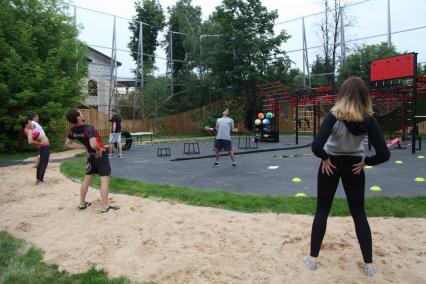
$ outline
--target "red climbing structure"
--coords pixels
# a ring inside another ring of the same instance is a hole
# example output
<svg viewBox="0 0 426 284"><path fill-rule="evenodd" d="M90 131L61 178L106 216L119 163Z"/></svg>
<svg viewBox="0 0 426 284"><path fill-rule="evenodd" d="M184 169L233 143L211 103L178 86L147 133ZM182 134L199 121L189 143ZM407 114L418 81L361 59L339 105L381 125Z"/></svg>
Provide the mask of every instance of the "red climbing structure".
<svg viewBox="0 0 426 284"><path fill-rule="evenodd" d="M401 55L372 61L370 65L370 86L374 112L385 133L389 134L391 140L400 135L404 141L408 129L411 128L412 151L414 154L416 147L416 141L419 140L419 148L421 143L415 123L426 120L426 76L417 76L417 53L409 53ZM289 91L280 81L264 84L258 84L257 87L263 98L263 112L276 110L278 104L281 111L279 115L292 124L291 130L296 130L296 142L297 144L299 131L311 131L315 134L322 120L334 104L337 92L330 86L310 89L294 92ZM418 97L419 93L423 95Z"/></svg>

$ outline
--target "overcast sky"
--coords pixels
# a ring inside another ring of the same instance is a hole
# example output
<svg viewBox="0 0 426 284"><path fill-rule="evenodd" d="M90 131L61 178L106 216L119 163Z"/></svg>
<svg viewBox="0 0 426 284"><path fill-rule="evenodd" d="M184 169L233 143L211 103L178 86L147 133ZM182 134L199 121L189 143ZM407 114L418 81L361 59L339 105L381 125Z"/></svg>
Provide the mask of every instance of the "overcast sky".
<svg viewBox="0 0 426 284"><path fill-rule="evenodd" d="M371 0L358 5L351 6L345 10L346 16L352 21L352 26L345 31L346 41L387 33L387 0ZM91 46L101 46L109 48L93 47L110 56L111 52L113 17L78 8L77 9L77 23L82 26L79 38ZM426 26L426 0L391 0L391 10L392 32ZM262 4L269 10L277 9L279 16L276 23L290 20L323 11L322 0L261 0ZM135 13L133 0L72 0L71 2L78 6L99 11L130 19ZM426 63L426 28L392 35L392 41L399 51L419 52L418 61ZM291 37L283 47L286 52L302 48L302 26L301 19L274 26L276 31L286 30ZM322 21L323 14L305 18L306 34L308 47L322 44L318 35L318 24ZM117 18L117 48L128 50L127 46L130 36L128 28L129 23L126 19ZM118 77L132 77L131 69L137 66L127 51L123 51L117 52L119 62L124 63L118 70ZM217 0L193 0L192 3L201 7L204 21L222 1ZM352 49L358 45L378 43L387 40L387 35L381 37L357 41L348 43L348 48ZM302 51L288 53L295 66L302 68ZM157 73L162 75L166 70L166 61L158 58L155 63L158 69ZM165 12L167 7L175 5L175 0L159 0ZM321 53L321 49L311 49L308 55L311 64L317 54ZM165 52L159 47L156 52L156 56L165 57ZM354 0L350 3L359 2L362 0ZM165 35L160 35L162 40Z"/></svg>

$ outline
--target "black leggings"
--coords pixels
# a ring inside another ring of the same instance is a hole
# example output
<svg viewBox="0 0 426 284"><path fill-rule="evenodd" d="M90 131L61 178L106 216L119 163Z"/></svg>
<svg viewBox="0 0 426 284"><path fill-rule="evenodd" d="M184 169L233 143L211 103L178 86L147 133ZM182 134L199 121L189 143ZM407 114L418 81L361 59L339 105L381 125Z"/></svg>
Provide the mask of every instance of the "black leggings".
<svg viewBox="0 0 426 284"><path fill-rule="evenodd" d="M48 165L50 153L50 150L48 145L44 146L42 146L39 150L40 157L40 161L38 166L37 169L36 177L37 181L43 182L44 180L45 171L46 171Z"/></svg>
<svg viewBox="0 0 426 284"><path fill-rule="evenodd" d="M355 224L356 234L359 242L363 257L365 263L372 263L372 242L371 233L364 206L365 186L365 178L364 171L357 175L352 173L353 165L361 161L361 157L351 156L331 156L331 163L338 168L333 170L334 174L330 176L322 174L321 165L318 173L317 202L317 207L315 216L312 227L311 242L311 250L310 255L317 258L326 231L327 219L340 178L341 178L344 189L351 214Z"/></svg>

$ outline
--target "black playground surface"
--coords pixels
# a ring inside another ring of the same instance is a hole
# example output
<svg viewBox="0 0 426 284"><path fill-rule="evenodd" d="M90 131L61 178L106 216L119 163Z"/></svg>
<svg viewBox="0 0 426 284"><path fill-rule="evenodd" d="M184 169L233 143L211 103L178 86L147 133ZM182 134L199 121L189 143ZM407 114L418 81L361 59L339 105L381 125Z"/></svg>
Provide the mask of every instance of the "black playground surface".
<svg viewBox="0 0 426 284"><path fill-rule="evenodd" d="M238 149L238 139L233 140L233 148L237 153L236 159L238 164L236 168L232 168L230 159L227 155L220 158L221 165L217 168L212 167L214 160L213 153L214 138L208 139L152 144L145 144L124 152L125 159L121 160L117 158L111 159L113 176L144 181L150 183L168 184L194 187L211 191L226 191L246 194L269 195L294 195L301 192L309 196L316 196L316 178L320 160L312 155L309 145L312 137L299 137L299 144L295 145L295 136L281 137L280 143L259 143L258 153L251 153L257 149ZM426 195L426 182L417 182L413 179L420 177L426 178L426 159L419 159L419 156L425 156L425 151L418 151L412 155L410 144L405 144L406 149L391 149L391 159L386 163L366 170L366 196L407 196ZM183 153L185 142L198 142L200 153L187 155ZM157 147L170 147L171 156L157 157ZM340 184L336 195L344 196L342 185ZM376 192L369 189L373 186L378 186L382 189ZM290 148L287 150L268 151L277 148ZM292 178L300 178L301 182L293 182ZM187 160L179 159L192 158Z"/></svg>

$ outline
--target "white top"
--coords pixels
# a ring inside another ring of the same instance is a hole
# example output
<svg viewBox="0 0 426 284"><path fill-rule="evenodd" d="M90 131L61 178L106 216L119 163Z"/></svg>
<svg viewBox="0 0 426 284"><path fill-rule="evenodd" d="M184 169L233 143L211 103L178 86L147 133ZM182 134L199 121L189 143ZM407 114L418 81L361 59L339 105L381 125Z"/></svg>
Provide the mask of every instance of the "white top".
<svg viewBox="0 0 426 284"><path fill-rule="evenodd" d="M33 129L35 129L39 131L40 133L40 135L46 136L46 135L42 127L37 122L33 121L31 121L32 126L33 124Z"/></svg>

